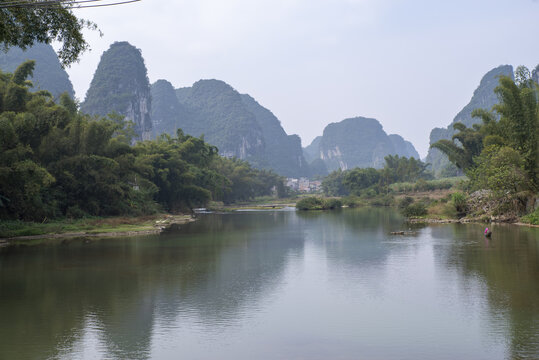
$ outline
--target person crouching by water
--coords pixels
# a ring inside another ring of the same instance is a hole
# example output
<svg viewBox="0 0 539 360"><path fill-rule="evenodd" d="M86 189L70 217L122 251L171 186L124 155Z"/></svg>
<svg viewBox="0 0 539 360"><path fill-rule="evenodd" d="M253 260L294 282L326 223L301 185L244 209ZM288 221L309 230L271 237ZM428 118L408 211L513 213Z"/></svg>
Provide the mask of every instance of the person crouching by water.
<svg viewBox="0 0 539 360"><path fill-rule="evenodd" d="M486 237L490 237L492 233L489 229L490 228L486 227L484 233L484 234Z"/></svg>

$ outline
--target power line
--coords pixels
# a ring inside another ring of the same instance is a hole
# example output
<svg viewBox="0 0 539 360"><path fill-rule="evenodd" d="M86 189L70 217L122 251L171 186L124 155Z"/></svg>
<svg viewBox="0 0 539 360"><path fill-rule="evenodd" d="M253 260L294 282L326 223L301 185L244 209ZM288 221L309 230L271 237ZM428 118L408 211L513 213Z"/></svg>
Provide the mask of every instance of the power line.
<svg viewBox="0 0 539 360"><path fill-rule="evenodd" d="M15 8L55 8L60 7L72 9L88 8L93 7L102 7L120 5L142 1L140 0L113 1L108 3L103 4L91 5L79 5L81 4L97 2L100 2L104 0L56 0L28 1L20 0L18 1L0 2L0 9Z"/></svg>

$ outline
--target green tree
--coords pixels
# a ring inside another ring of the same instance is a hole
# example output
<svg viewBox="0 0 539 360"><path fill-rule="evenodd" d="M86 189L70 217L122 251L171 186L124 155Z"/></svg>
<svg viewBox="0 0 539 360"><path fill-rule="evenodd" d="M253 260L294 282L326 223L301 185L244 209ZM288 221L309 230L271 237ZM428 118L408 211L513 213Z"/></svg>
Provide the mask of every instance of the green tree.
<svg viewBox="0 0 539 360"><path fill-rule="evenodd" d="M62 42L62 47L57 54L63 65L69 65L78 60L80 56L89 46L83 37L83 28L97 29L95 24L85 20L79 19L74 15L68 2L57 2L44 5L39 0L27 0L24 6L17 6L13 3L8 2L2 6L0 13L0 40L5 50L15 45L24 49L32 45L36 42L50 43L54 41Z"/></svg>
<svg viewBox="0 0 539 360"><path fill-rule="evenodd" d="M478 124L474 124L472 128L468 128L462 123L456 122L458 123L453 124L454 129L459 132L452 136L452 140L442 139L430 146L438 149L448 156L448 159L460 169L466 171L474 166L473 158L481 153L483 146L483 140L484 134L480 130L482 125Z"/></svg>
<svg viewBox="0 0 539 360"><path fill-rule="evenodd" d="M491 145L483 150L482 154L476 158L477 167L468 173L475 189L488 189L493 190L498 197L510 196L525 192L530 188L529 179L524 167L524 160L520 153L511 147Z"/></svg>
<svg viewBox="0 0 539 360"><path fill-rule="evenodd" d="M349 194L349 190L344 183L344 179L346 174L346 172L339 169L338 170L331 172L328 176L324 178L321 185L323 190L326 195L333 196L341 196Z"/></svg>
<svg viewBox="0 0 539 360"><path fill-rule="evenodd" d="M507 77L501 77L499 85L495 90L500 99L500 103L493 108L500 116L499 126L500 131L497 135L503 136L506 144L520 153L523 158L524 164L524 168L535 190L539 188L539 108L538 104L539 92L538 85L531 77L529 71L523 66L517 68L515 81Z"/></svg>

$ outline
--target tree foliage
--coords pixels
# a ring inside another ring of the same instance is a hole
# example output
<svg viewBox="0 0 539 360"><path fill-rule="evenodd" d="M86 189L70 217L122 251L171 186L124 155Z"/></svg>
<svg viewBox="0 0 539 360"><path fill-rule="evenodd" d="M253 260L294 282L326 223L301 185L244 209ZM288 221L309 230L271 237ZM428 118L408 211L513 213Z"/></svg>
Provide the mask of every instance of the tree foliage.
<svg viewBox="0 0 539 360"><path fill-rule="evenodd" d="M0 218L40 220L57 216L114 215L143 214L153 212L160 208L170 211L179 211L205 205L211 200L237 201L271 193L273 188L283 194L283 179L272 172L257 170L242 161L220 158L217 148L179 130L175 136L163 135L153 141L143 141L131 146L135 133L132 123L125 122L123 116L114 113L104 117L89 116L79 112L75 103L66 93L56 105L49 92L30 92L31 83L24 79L32 72L34 63L30 61L21 65L13 74L0 73L0 207Z"/></svg>
<svg viewBox="0 0 539 360"><path fill-rule="evenodd" d="M359 196L367 192L376 194L386 189L391 184L398 182L413 182L422 179L429 179L433 177L427 170L428 165L414 158L399 157L398 155L389 155L385 157L385 165L383 169L367 168L356 168L349 170L343 171L339 169L329 174L322 182L322 187L325 193L330 196L341 196L350 195Z"/></svg>
<svg viewBox="0 0 539 360"><path fill-rule="evenodd" d="M90 22L77 18L69 7L65 4L57 3L58 4L47 6L35 6L3 7L0 12L0 40L5 50L13 46L16 46L24 49L38 42L50 44L53 41L58 41L62 43L62 47L57 54L63 65L69 65L78 60L80 55L90 47L85 40L83 34L83 29L87 28L96 29L96 25ZM29 0L28 3L37 3L40 1L34 0Z"/></svg>
<svg viewBox="0 0 539 360"><path fill-rule="evenodd" d="M499 77L499 84L494 90L499 99L499 103L493 107L493 112L482 109L475 110L473 116L481 118L483 124L477 124L470 128L458 123L454 126L459 132L453 136L453 141L441 140L432 145L448 155L450 161L463 170L470 177L475 188L491 189L497 192L516 193L526 190L537 191L539 187L539 88L528 68L521 66L516 69L515 80L506 76Z"/></svg>

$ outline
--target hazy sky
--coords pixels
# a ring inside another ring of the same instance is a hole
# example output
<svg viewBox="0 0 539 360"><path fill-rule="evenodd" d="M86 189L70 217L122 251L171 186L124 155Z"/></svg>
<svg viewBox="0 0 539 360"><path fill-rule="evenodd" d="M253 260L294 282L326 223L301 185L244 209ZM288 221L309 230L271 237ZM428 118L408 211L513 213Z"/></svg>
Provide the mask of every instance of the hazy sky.
<svg viewBox="0 0 539 360"><path fill-rule="evenodd" d="M399 134L412 142L423 158L427 153L429 132L433 127L447 126L456 114L470 99L482 76L492 68L502 64L534 66L539 62L539 2L534 0L271 0L143 0L137 3L114 7L75 10L77 15L97 23L104 35L100 38L96 32L89 32L87 38L93 50L68 70L78 98L83 100L102 53L115 41L128 41L142 51L150 80L167 79L176 87L191 86L196 80L213 78L225 81L241 93L248 93L278 117L287 133L300 135L304 147L330 123L356 116L374 117L381 122L386 132Z"/></svg>

